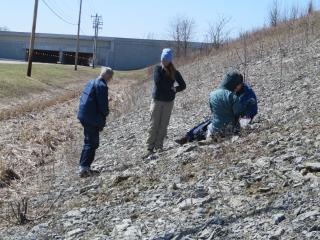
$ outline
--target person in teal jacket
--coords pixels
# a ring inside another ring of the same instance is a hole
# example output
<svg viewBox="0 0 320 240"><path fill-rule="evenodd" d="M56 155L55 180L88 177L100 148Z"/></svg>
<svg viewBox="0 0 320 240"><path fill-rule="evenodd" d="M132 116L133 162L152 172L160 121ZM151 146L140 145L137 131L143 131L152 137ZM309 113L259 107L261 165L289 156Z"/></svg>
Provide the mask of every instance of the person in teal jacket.
<svg viewBox="0 0 320 240"><path fill-rule="evenodd" d="M241 115L240 118L244 118L245 119L251 123L253 118L257 114L258 110L257 99L255 93L252 88L249 87L247 83L244 82L243 74L239 74L240 78L240 83L236 89L234 91L239 98L242 105L245 105L247 101L251 98L252 98L257 102L251 106L245 116ZM212 120L213 116L211 116L196 126L194 127L190 130L182 137L174 140L178 144L182 145L188 142L191 142L195 140L200 141L206 140L207 132L207 128L210 123L212 123ZM235 132L239 131L240 129L239 122L235 121L237 122L236 124L237 128Z"/></svg>
<svg viewBox="0 0 320 240"><path fill-rule="evenodd" d="M237 88L241 88L241 77L240 73L233 71L228 72L220 86L220 88L210 93L209 100L210 109L213 115L212 122L208 127L208 129L212 136L223 136L229 133L233 133L237 122L240 116L246 115L251 106L257 102L252 98L248 99L245 103L241 104L240 98L236 95Z"/></svg>

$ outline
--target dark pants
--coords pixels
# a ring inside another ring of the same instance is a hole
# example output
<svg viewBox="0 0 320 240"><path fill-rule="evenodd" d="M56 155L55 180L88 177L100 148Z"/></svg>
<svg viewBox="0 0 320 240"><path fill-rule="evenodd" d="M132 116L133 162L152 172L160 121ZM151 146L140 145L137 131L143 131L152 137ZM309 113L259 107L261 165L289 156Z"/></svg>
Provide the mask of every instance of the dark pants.
<svg viewBox="0 0 320 240"><path fill-rule="evenodd" d="M212 121L212 117L211 117L206 120L193 128L188 132L185 135L189 137L189 141L198 140L198 141L205 140L206 138L207 127Z"/></svg>
<svg viewBox="0 0 320 240"><path fill-rule="evenodd" d="M96 150L99 146L99 127L94 126L83 122L81 122L82 125L84 129L84 143L80 160L79 165L81 167L87 168L89 170L92 163L94 159Z"/></svg>

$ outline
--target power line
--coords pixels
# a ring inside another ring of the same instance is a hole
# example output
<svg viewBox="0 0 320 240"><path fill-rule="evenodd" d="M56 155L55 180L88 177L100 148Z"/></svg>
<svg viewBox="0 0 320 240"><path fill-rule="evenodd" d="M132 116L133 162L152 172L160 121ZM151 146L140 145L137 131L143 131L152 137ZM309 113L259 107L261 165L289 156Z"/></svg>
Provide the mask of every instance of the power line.
<svg viewBox="0 0 320 240"><path fill-rule="evenodd" d="M65 3L65 1L62 1L68 8L75 12L77 12L79 11L75 10Z"/></svg>
<svg viewBox="0 0 320 240"><path fill-rule="evenodd" d="M90 32L91 31L87 29L90 28L87 22L82 22L82 29L86 31L86 32Z"/></svg>
<svg viewBox="0 0 320 240"><path fill-rule="evenodd" d="M89 16L91 14L88 14L83 8L82 12L86 13L85 14Z"/></svg>
<svg viewBox="0 0 320 240"><path fill-rule="evenodd" d="M71 25L77 25L79 24L74 24L67 21L60 17L56 12L52 10L48 4L43 0L42 0L49 9L59 18L65 22Z"/></svg>
<svg viewBox="0 0 320 240"><path fill-rule="evenodd" d="M84 36L88 36L82 31L81 27L80 30L83 34Z"/></svg>
<svg viewBox="0 0 320 240"><path fill-rule="evenodd" d="M93 6L92 0L90 0L91 5L89 4L90 9L91 8L91 10L93 10L93 12L96 12L94 6ZM92 7L91 7L92 6Z"/></svg>
<svg viewBox="0 0 320 240"><path fill-rule="evenodd" d="M69 22L71 19L71 22L76 22L71 18L70 18L68 14L67 14L60 8L59 4L55 3L58 1L53 0L51 1L52 0L47 0L49 5L51 5L51 7L55 9L58 14L65 19L67 19ZM50 4L49 3L50 2Z"/></svg>
<svg viewBox="0 0 320 240"><path fill-rule="evenodd" d="M85 16L91 16L91 14L88 14L85 9L85 7L83 7L82 9L82 13L83 12ZM88 26L88 22L84 22L84 23L86 26L87 28ZM92 8L88 3L88 5L92 10ZM77 0L79 1L81 0ZM96 12L95 10L94 12Z"/></svg>
<svg viewBox="0 0 320 240"><path fill-rule="evenodd" d="M87 28L91 28L88 24L88 22L86 21L84 21L82 25L82 27L84 23L86 28L87 29ZM81 11L85 13L84 16L89 17L92 15L90 14L89 14L83 10ZM87 31L87 32L88 32L89 31Z"/></svg>
<svg viewBox="0 0 320 240"><path fill-rule="evenodd" d="M82 12L84 12L84 16L88 16L88 17L92 15L90 14L88 14L84 9L83 7ZM90 28L88 24L88 22L84 21L86 22L83 22L82 27L84 23L85 24L85 25L86 30L88 26ZM88 31L87 30L87 32L88 32Z"/></svg>

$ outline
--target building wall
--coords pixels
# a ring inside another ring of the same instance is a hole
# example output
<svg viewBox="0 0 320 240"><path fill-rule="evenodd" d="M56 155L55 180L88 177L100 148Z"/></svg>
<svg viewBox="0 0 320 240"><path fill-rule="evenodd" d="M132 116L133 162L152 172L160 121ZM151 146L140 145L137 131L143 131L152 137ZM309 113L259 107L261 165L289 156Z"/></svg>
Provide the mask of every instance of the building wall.
<svg viewBox="0 0 320 240"><path fill-rule="evenodd" d="M164 47L169 47L164 45L164 41L159 40L137 39L122 38L98 37L97 46L97 52L96 56L97 60L96 64L110 67L116 70L128 70L139 69L150 66L160 61L161 52ZM20 32L0 31L0 58L5 58L10 59L27 61L28 56L27 51L30 45L30 33ZM57 51L60 55L66 53L75 53L77 37L76 35L68 35L36 33L35 37L34 50L53 51ZM93 53L93 40L92 36L79 36L79 46L78 53Z"/></svg>
<svg viewBox="0 0 320 240"><path fill-rule="evenodd" d="M163 44L158 42L154 43L150 41L139 40L139 41L127 39L128 40L119 40L115 41L115 47L113 61L113 69L125 70L129 67L132 69L140 69L154 64L160 61L160 58L163 47Z"/></svg>

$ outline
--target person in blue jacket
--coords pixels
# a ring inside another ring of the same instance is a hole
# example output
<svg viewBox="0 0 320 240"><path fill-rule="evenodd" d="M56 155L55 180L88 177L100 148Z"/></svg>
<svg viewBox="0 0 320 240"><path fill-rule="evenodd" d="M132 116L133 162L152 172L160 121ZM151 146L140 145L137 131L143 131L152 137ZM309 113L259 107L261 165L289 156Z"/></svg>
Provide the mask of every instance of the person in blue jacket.
<svg viewBox="0 0 320 240"><path fill-rule="evenodd" d="M240 77L240 81L241 85L240 84L239 89L236 89L236 93L237 95L240 99L242 105L243 105L251 98L253 98L256 102L250 107L248 113L247 111L246 116L240 116L243 117L250 118L250 121L251 123L254 117L258 112L257 98L256 97L255 93L252 88L249 87L247 83L243 81L243 77L242 73Z"/></svg>
<svg viewBox="0 0 320 240"><path fill-rule="evenodd" d="M80 101L78 115L77 117L80 121L83 127L84 131L84 143L79 163L79 175L81 178L99 174L99 171L91 169L91 165L94 159L96 150L99 146L99 131L102 131L106 123L106 118L109 114L109 107L108 102L113 99L108 99L108 83L112 80L114 73L112 69L108 67L104 67L106 68L102 68L100 76L87 82L84 88Z"/></svg>
<svg viewBox="0 0 320 240"><path fill-rule="evenodd" d="M251 99L255 99L255 103L250 107L248 111L243 113L244 114L239 117L247 118L251 122L254 117L257 113L258 112L257 99L255 94L253 90L249 87L247 83L244 82L243 75L239 73L239 84L235 89L234 91L239 98L242 105L245 106L247 101ZM213 122L213 116L210 117L203 122L193 128L189 131L181 138L175 140L175 142L182 145L188 142L191 142L195 140L200 141L205 140L207 135L207 128L209 124ZM237 124L237 119L236 122Z"/></svg>
<svg viewBox="0 0 320 240"><path fill-rule="evenodd" d="M172 51L169 47L162 50L161 63L155 66L153 74L153 78L154 82L152 93L152 99L150 107L150 119L146 144L147 151L142 155L142 159L146 158L153 153L154 148L158 152L163 151L163 145L164 139L167 134L167 130L169 123L176 93L180 92L186 89L186 84L180 73L174 66L172 62L173 58ZM174 86L176 82L178 85Z"/></svg>

